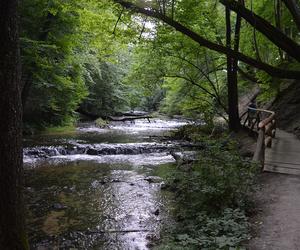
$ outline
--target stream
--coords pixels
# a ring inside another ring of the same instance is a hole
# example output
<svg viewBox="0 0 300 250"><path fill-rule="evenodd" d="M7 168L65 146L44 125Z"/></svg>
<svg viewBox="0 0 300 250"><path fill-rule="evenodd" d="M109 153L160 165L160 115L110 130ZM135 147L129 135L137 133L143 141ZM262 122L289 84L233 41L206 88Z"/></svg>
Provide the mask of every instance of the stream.
<svg viewBox="0 0 300 250"><path fill-rule="evenodd" d="M151 248L152 242L160 238L160 234L163 228L172 222L171 207L171 195L161 189L164 184L161 175L165 175L168 171L176 166L174 158L170 155L170 151L181 151L190 149L189 143L173 141L168 137L171 132L186 124L188 121L176 120L151 119L149 123L147 120L138 120L134 123L128 122L115 123L107 129L101 129L90 123L79 124L76 132L61 134L29 136L24 139L25 196L27 208L27 224L31 248L40 250L51 249L106 249L139 250Z"/></svg>

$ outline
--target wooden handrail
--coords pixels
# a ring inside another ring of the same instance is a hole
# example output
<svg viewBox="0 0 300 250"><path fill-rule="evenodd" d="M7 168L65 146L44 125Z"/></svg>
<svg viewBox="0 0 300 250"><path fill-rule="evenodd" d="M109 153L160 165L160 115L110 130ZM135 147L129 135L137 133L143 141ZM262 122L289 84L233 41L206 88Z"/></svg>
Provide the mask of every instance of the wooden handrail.
<svg viewBox="0 0 300 250"><path fill-rule="evenodd" d="M240 117L242 118L245 114L246 113L248 114L246 119L244 123L245 126L248 120L249 122L250 120L249 111L252 111L251 110L256 112L256 123L259 119L261 114L263 113L268 114L268 117L258 123L257 130L258 128L258 136L256 148L253 158L253 161L261 163L263 169L264 165L265 159L265 148L267 147L271 147L272 145L272 140L275 136L276 132L276 121L275 116L276 118L275 112L269 110L252 108L253 107L248 107L248 110ZM255 123L248 127L252 130L254 130L254 127Z"/></svg>

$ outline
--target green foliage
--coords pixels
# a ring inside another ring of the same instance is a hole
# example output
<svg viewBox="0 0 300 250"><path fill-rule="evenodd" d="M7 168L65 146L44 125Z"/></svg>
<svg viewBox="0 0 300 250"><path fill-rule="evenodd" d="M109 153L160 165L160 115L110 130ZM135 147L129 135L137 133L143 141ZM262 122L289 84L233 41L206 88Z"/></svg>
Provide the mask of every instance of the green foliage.
<svg viewBox="0 0 300 250"><path fill-rule="evenodd" d="M214 138L216 139L221 137L224 136L224 132L228 130L224 123L217 123L213 126L210 125L212 124L205 124L198 125L196 124L191 124L185 125L181 127L176 131L172 134L173 138L178 139L184 139L184 140L197 142L206 141L209 134L210 138Z"/></svg>
<svg viewBox="0 0 300 250"><path fill-rule="evenodd" d="M103 118L98 118L95 122L96 126L100 128L103 128L108 127L108 123L109 125L108 121L101 119Z"/></svg>
<svg viewBox="0 0 300 250"><path fill-rule="evenodd" d="M34 1L22 1L22 10L22 52L24 76L24 84L30 88L26 101L26 108L24 112L25 122L33 123L39 126L56 125L64 125L70 122L74 116L73 112L76 108L81 100L87 93L82 75L84 71L82 65L78 59L80 56L80 34L77 33L79 24L79 13L75 10L80 7L73 1L63 1L65 2L36 0Z"/></svg>
<svg viewBox="0 0 300 250"><path fill-rule="evenodd" d="M152 36L141 36L141 43L134 52L136 56L134 66L129 74L131 79L138 81L140 85L150 87L160 85L166 89L166 97L161 106L161 111L170 114L182 114L193 117L199 117L212 121L214 116L226 116L227 105L226 80L226 71L218 66L226 64L226 57L204 49L194 42L168 26L154 20L146 20L155 26ZM216 1L176 1L173 7L171 1L156 2L147 0L147 5L154 9L164 10L167 16L172 17L178 22L206 38L223 45L225 44L225 14L224 7ZM240 52L244 54L275 66L280 66L283 62L292 61L289 57L263 35L243 20L241 31ZM246 1L246 7L264 18L279 29L296 41L299 34L290 14L284 4L280 5L279 13L276 12L276 1ZM263 82L266 92L275 94L274 90L278 86L274 86L273 79L267 79L261 72L239 63L239 67L248 72ZM232 31L234 29L236 14L232 12ZM133 2L144 7L143 1L135 1ZM276 23L276 14L280 20ZM140 16L136 17L139 21Z"/></svg>
<svg viewBox="0 0 300 250"><path fill-rule="evenodd" d="M177 181L176 185L181 192L185 193L180 203L185 203L185 199L194 201L192 205L189 206L190 209L201 209L208 210L212 212L222 210L227 207L240 207L247 208L247 196L256 168L249 163L243 161L239 155L233 150L234 146L227 138L224 142L220 143L216 141L211 141L207 146L207 148L199 153L197 162L193 167L193 172L181 173L177 176L175 175L173 179ZM195 190L189 190L191 183L195 186ZM184 177L179 183L176 178L180 176Z"/></svg>
<svg viewBox="0 0 300 250"><path fill-rule="evenodd" d="M226 99L226 86L223 81L224 72L221 70L224 63L223 56L213 61L214 53L208 53L186 38L177 34L162 26L157 26L157 31L159 36L152 40L144 42L142 46L134 50L133 63L127 76L126 81L141 87L141 94L155 99L155 91L163 89L165 98L159 102L161 111L170 115L179 114L183 114L186 116L205 119L209 123L217 113L223 115ZM215 74L214 69L218 70L219 74Z"/></svg>
<svg viewBox="0 0 300 250"><path fill-rule="evenodd" d="M232 141L227 137L224 141L208 140L204 143L202 138L202 142L206 145L206 149L199 152L196 162L191 167L178 167L177 170L171 173L168 179L169 190L175 193L175 210L174 212L177 219L177 223L167 235L173 235L170 237L164 238L157 249L200 249L237 249L249 236L249 224L246 215L246 211L252 207L251 194L254 189L254 182L257 171L256 166L244 161L239 155L236 149L236 142Z"/></svg>
<svg viewBox="0 0 300 250"><path fill-rule="evenodd" d="M107 116L113 114L117 112L128 110L128 106L125 94L127 91L126 86L122 82L122 78L123 74L122 70L120 66L109 63L95 61L85 65L87 74L85 76L89 91L89 94L85 100L81 104L81 109L85 110L86 112L100 116Z"/></svg>
<svg viewBox="0 0 300 250"><path fill-rule="evenodd" d="M205 49L190 39L158 21L125 11L112 1L106 0L95 1L71 0L62 1L54 0L24 0L21 4L21 32L22 58L25 86L29 83L30 89L24 114L25 122L41 127L66 124L76 118L74 112L80 104L88 111L101 115L113 114L128 109L159 110L171 115L180 114L195 118L201 118L211 125L216 115L226 117L227 106L226 75L226 57ZM167 15L174 16L175 20L208 39L225 45L225 28L224 7L215 1L199 0L201 1L187 0L189 1L164 1ZM292 60L264 36L242 21L240 52L276 66L281 65ZM264 0L247 2L246 7L275 25L275 2ZM280 12L280 29L296 41L299 35L296 27L287 8L282 4ZM279 87L265 74L240 64L239 67L257 77L261 82L265 93L277 94ZM161 8L160 1L146 1L152 8ZM232 24L234 25L236 14L232 13ZM263 95L263 100L271 97L268 95ZM134 1L142 5L143 1ZM176 4L172 11L172 2ZM293 61L290 65L296 65Z"/></svg>
<svg viewBox="0 0 300 250"><path fill-rule="evenodd" d="M197 249L223 249L234 250L243 249L245 248L239 247L240 243L249 238L249 224L247 218L244 213L238 209L233 209L227 208L220 214L222 215L216 217L208 216L205 212L199 213L191 220L186 220L183 228L174 236L167 239L168 241L156 248L159 249L166 250L168 249L172 250Z"/></svg>
<svg viewBox="0 0 300 250"><path fill-rule="evenodd" d="M64 1L26 0L21 3L21 21L22 25L21 42L24 86L30 90L24 95L26 102L24 114L25 127L33 127L41 128L51 126L63 126L72 122L76 119L75 111L84 99L87 98L84 105L90 104L93 109L99 110L103 113L112 113L124 106L124 87L120 84L124 73L121 66L120 52L115 53L116 50L123 50L128 40L128 36L120 35L120 29L125 33L127 28L122 25L118 26L113 34L112 30L117 18L118 10L113 8L107 1L78 1L70 0Z"/></svg>
<svg viewBox="0 0 300 250"><path fill-rule="evenodd" d="M258 98L258 101L263 102L265 102L271 100L278 94L280 87L280 81L273 80L269 75L263 72L259 72L257 75L258 78L260 82L260 86L261 92Z"/></svg>
<svg viewBox="0 0 300 250"><path fill-rule="evenodd" d="M47 129L46 129L41 133L49 135L52 134L66 134L71 133L69 134L75 133L76 129L75 126L71 125L67 126L51 127L47 127Z"/></svg>

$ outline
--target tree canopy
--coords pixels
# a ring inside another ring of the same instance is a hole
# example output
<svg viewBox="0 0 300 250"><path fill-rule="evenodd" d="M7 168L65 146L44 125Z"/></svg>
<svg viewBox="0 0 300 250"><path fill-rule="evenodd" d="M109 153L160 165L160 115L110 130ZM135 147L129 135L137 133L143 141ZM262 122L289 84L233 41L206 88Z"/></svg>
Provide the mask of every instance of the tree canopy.
<svg viewBox="0 0 300 250"><path fill-rule="evenodd" d="M54 1L36 0L22 2L21 10L22 26L21 41L23 72L23 89L22 94L25 122L31 126L41 127L66 124L75 120L77 110L99 115L104 117L133 109L140 109L192 116L209 117L220 116L238 121L237 98L237 91L258 83L266 90L278 88L273 78L300 79L299 67L300 49L298 42L299 13L297 1L236 1L225 0L217 1L178 1L174 0L146 1L103 0L99 1Z"/></svg>

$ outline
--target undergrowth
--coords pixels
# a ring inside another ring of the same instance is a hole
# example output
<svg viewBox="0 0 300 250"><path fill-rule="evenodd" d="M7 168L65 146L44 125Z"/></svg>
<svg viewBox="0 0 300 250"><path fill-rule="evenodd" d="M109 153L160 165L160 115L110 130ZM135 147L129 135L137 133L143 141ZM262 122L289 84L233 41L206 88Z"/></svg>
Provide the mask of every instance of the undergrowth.
<svg viewBox="0 0 300 250"><path fill-rule="evenodd" d="M241 249L242 242L249 238L249 225L247 217L247 212L252 206L251 195L254 190L254 182L257 171L257 167L241 158L237 150L237 143L231 139L226 135L221 136L217 135L218 139L205 139L204 133L198 136L193 135L193 140L200 140L207 145L204 150L199 152L196 160L191 166L179 166L167 177L167 186L170 191L174 193L175 201L174 217L176 218L176 223L167 229L157 249ZM191 126L187 131L191 131Z"/></svg>

